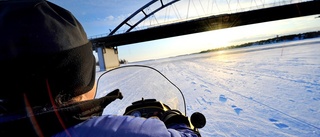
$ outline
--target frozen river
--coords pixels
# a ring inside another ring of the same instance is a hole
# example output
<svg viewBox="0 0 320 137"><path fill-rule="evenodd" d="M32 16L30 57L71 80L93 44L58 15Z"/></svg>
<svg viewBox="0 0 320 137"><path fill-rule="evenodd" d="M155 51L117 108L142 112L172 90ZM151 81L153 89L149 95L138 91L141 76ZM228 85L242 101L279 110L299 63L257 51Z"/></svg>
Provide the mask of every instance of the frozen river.
<svg viewBox="0 0 320 137"><path fill-rule="evenodd" d="M197 54L163 59L132 63L151 66L159 70L181 89L185 96L187 106L187 115L197 111L201 112L207 117L207 125L203 128L200 131L204 137L215 136L297 136L313 137L320 136L320 38L313 39L250 47L225 51Z"/></svg>

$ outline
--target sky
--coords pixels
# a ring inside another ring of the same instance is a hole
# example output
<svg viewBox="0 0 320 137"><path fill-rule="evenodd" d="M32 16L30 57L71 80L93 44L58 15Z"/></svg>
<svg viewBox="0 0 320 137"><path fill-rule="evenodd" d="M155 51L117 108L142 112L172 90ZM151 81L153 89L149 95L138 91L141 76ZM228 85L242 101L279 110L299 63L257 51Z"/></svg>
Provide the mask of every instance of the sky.
<svg viewBox="0 0 320 137"><path fill-rule="evenodd" d="M320 18L316 18L318 15L304 17L256 24L219 30L205 32L169 38L120 46L118 47L119 53L119 59L124 59L130 62L145 60L162 58L194 53L219 47L236 45L257 40L261 40L283 35L312 31L316 31L320 30ZM133 13L150 1L151 0L141 0L137 1L127 0L70 0L66 1L60 0L48 0L70 11L80 22L83 26L89 38L93 36L102 36L107 34ZM282 0L267 0L263 1L259 0L241 0L239 4L236 0L180 0L174 4L158 12L153 16L140 24L139 28L154 25L165 23L172 21L190 19L196 17L210 15L217 15L227 13L236 12L240 10L246 10L282 4L287 4ZM160 2L157 2L144 11L149 12L155 9L159 6ZM130 22L134 22L142 15L139 15ZM164 3L170 2L170 0L163 0ZM302 0L293 0L293 2L298 2Z"/></svg>

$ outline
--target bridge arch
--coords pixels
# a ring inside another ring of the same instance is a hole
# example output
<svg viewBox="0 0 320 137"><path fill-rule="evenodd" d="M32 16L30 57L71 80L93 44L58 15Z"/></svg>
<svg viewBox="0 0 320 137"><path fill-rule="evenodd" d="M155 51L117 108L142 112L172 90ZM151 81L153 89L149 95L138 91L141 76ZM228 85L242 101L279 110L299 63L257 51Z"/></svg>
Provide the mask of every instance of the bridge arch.
<svg viewBox="0 0 320 137"><path fill-rule="evenodd" d="M114 29L109 33L109 36L115 34L121 27L125 25L129 26L129 29L124 32L130 32L131 30L137 26L146 19L153 15L157 12L171 5L176 2L181 1L179 0L173 0L169 2L165 3L164 4L163 0L153 0L151 1L140 8L128 17L122 22ZM145 10L146 9L151 5L159 1L161 3L160 7L157 8L149 13L146 13ZM129 21L135 17L135 16L139 14L139 13L143 13L145 16L139 20L135 23L134 24L130 24Z"/></svg>
<svg viewBox="0 0 320 137"><path fill-rule="evenodd" d="M152 0L143 6L133 13L123 21L114 29L108 34L108 36L112 36L112 35L116 34L117 31L124 26L129 26L129 29L126 30L125 33L130 32L142 22L159 11L181 0L172 0L166 3L165 4L163 0ZM119 66L119 62L117 47L108 47L104 46L104 43L93 43L93 44L98 55L100 69L101 71L105 71L107 68L111 68ZM147 14L145 11L148 7L152 5L157 2L160 2L160 6ZM131 19L132 19L140 13L143 13L144 17L143 17L139 20L136 23L132 24L129 23Z"/></svg>

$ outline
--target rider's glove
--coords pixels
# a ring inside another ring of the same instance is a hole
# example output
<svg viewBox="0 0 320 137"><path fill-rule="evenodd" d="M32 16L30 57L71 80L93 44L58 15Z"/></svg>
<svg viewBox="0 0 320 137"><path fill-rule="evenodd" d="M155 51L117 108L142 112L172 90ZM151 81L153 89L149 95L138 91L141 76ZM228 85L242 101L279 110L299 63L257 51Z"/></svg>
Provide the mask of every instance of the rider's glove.
<svg viewBox="0 0 320 137"><path fill-rule="evenodd" d="M183 123L190 127L190 123L188 119L189 118L185 116L178 110L169 110L165 112L164 113L160 119L164 122L167 127L171 125L172 124L178 124Z"/></svg>

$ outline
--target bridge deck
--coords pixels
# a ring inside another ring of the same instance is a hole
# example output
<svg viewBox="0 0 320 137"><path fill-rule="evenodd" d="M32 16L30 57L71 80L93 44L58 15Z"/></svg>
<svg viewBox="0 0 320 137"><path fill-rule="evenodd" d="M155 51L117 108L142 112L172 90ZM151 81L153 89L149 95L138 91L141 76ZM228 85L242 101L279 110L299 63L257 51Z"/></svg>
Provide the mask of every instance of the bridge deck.
<svg viewBox="0 0 320 137"><path fill-rule="evenodd" d="M94 46L100 46L111 47L122 46L122 45L135 43L153 40L171 37L189 34L207 31L220 29L239 26L265 22L278 20L299 17L317 14L320 14L320 0L316 0L312 1L293 4L261 9L249 11L230 14L226 14L201 18L192 20L160 26L147 29L143 30L135 31L122 34L113 35L99 38L90 39Z"/></svg>

